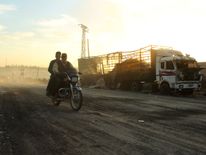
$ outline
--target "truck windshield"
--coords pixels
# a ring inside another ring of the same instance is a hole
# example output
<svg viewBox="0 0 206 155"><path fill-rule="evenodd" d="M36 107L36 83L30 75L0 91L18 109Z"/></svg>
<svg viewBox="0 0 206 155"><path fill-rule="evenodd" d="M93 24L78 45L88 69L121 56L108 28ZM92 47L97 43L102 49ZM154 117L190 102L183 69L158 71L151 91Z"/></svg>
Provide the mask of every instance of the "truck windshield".
<svg viewBox="0 0 206 155"><path fill-rule="evenodd" d="M198 65L196 61L188 60L178 60L180 61L176 61L176 65L178 69L194 68L198 68Z"/></svg>

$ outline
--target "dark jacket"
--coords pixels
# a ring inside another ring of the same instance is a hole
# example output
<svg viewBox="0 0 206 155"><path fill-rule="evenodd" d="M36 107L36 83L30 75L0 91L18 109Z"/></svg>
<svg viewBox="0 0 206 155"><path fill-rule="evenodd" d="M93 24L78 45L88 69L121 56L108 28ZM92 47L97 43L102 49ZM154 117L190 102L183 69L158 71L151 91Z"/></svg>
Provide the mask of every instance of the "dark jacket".
<svg viewBox="0 0 206 155"><path fill-rule="evenodd" d="M73 66L68 60L66 63L67 64L63 64L63 68L64 72L76 72L76 70Z"/></svg>
<svg viewBox="0 0 206 155"><path fill-rule="evenodd" d="M58 64L58 68L59 72L63 72L64 70L64 68L62 62L59 60L58 60L55 59L51 61L48 68L48 71L51 75L55 74L53 72L53 66L56 61Z"/></svg>

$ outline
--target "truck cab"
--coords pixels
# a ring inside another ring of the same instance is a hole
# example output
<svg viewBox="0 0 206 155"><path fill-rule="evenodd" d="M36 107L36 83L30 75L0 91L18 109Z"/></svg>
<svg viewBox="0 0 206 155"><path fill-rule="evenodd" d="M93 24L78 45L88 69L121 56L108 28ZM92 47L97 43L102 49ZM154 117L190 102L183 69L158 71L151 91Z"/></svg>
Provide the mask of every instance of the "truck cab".
<svg viewBox="0 0 206 155"><path fill-rule="evenodd" d="M160 90L160 92L164 94L168 93L172 90L176 91L193 93L194 90L199 90L201 86L201 76L199 72L201 69L198 65L195 59L189 56L185 56L180 53L182 52L173 51L171 55L167 55L172 52L166 52L165 50L164 54L157 56L156 73L156 80L158 83Z"/></svg>

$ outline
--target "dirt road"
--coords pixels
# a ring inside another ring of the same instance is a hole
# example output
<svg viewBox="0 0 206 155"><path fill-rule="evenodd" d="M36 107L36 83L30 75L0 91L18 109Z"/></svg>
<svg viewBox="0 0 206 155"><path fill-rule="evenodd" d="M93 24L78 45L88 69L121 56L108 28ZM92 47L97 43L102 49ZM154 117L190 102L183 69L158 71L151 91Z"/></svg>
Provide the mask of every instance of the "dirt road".
<svg viewBox="0 0 206 155"><path fill-rule="evenodd" d="M44 95L45 86L37 85L36 86L28 85L15 86L1 85L0 88L0 155L58 155L76 155L80 154L85 155L108 155L112 154L117 155L206 155L206 97L191 97L187 98L136 93L93 89L84 89L84 104L82 108L79 112L74 112L67 103L62 103L59 107L55 107L50 104L50 100Z"/></svg>

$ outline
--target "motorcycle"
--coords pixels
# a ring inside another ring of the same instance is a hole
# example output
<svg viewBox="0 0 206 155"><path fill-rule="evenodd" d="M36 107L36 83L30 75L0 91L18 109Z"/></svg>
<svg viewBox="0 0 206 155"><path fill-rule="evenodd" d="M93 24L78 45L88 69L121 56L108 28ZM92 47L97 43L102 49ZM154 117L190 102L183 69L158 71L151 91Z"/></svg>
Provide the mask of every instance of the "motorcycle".
<svg viewBox="0 0 206 155"><path fill-rule="evenodd" d="M82 89L79 84L79 75L82 73L69 73L65 72L64 80L61 88L59 88L57 93L57 97L53 97L52 100L53 105L57 106L60 105L61 102L65 101L69 101L72 109L76 111L80 110L81 106L82 106L83 100Z"/></svg>

